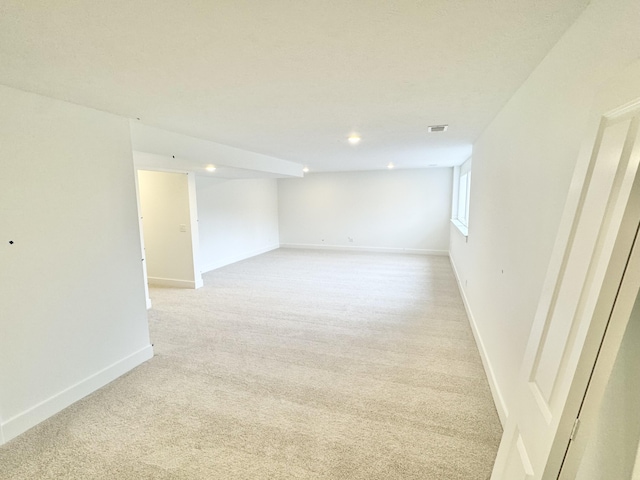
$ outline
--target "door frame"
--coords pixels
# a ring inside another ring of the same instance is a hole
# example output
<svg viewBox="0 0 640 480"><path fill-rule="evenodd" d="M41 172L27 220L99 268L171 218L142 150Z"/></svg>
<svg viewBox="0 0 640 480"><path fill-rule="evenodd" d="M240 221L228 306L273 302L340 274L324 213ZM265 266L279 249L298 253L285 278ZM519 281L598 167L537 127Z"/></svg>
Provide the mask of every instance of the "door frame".
<svg viewBox="0 0 640 480"><path fill-rule="evenodd" d="M611 374L634 306L640 290L640 170L638 170L621 229L611 264L609 269L623 269L623 275L619 285L607 285L615 294L613 306L609 309L610 301L603 295L602 304L597 311L601 316L591 323L578 366L578 371L570 391L570 398L563 414L563 420L571 425L572 431L568 438L558 435L551 450L553 455L559 457L564 449L559 468L554 467L558 460L547 463L548 477L563 480L571 480L576 476L587 445L596 427L598 415Z"/></svg>

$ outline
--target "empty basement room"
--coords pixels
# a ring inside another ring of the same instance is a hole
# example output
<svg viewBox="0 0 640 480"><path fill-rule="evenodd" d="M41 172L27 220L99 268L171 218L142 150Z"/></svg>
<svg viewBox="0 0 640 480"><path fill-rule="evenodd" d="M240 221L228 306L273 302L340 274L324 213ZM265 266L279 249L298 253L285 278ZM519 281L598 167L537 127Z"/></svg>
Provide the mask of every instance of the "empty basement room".
<svg viewBox="0 0 640 480"><path fill-rule="evenodd" d="M0 8L0 479L283 479L640 480L639 368L640 284L640 4L635 0L517 0L353 2L43 1L2 0Z"/></svg>

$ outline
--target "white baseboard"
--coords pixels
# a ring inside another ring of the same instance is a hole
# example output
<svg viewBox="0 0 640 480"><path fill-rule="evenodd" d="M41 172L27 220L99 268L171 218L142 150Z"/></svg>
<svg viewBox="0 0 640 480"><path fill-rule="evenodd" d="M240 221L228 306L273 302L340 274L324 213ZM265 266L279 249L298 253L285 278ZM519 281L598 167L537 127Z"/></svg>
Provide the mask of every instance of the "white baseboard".
<svg viewBox="0 0 640 480"><path fill-rule="evenodd" d="M149 275L148 280L149 285L157 286L170 287L181 288L194 289L202 287L202 278L199 282L197 281L184 280L176 279L172 279L156 277L150 277Z"/></svg>
<svg viewBox="0 0 640 480"><path fill-rule="evenodd" d="M341 251L356 251L367 252L390 253L400 253L424 255L431 255L448 256L448 250L442 250L418 249L395 247L378 247L356 246L329 245L321 244L298 244L284 243L279 245L281 248L302 249L324 250Z"/></svg>
<svg viewBox="0 0 640 480"><path fill-rule="evenodd" d="M129 371L153 357L153 347L149 345L139 350L58 393L23 412L4 421L0 426L0 444L5 443L50 417L97 390Z"/></svg>
<svg viewBox="0 0 640 480"><path fill-rule="evenodd" d="M236 255L229 257L223 258L211 263L206 264L202 270L202 274L243 260L274 250L279 248L281 246L278 244L274 244L269 246Z"/></svg>
<svg viewBox="0 0 640 480"><path fill-rule="evenodd" d="M508 416L508 410L501 391L498 385L494 370L492 367L486 348L481 336L464 290L456 267L453 259L449 256L452 267L469 321L481 358L488 381L500 420L503 427L505 426Z"/></svg>

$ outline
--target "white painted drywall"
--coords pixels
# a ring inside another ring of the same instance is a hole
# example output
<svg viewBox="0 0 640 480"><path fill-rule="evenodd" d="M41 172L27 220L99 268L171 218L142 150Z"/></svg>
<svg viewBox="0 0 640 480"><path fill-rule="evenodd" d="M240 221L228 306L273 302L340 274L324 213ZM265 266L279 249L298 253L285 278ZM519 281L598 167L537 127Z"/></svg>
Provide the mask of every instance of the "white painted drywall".
<svg viewBox="0 0 640 480"><path fill-rule="evenodd" d="M141 246L141 258L142 262L143 276L145 291L145 296L147 309L150 309L152 305L151 302L149 291L148 279L146 263L146 256L144 242L144 234L142 220L142 213L140 203L139 187L138 182L138 177L137 172L134 176L135 181L136 195L138 218L139 231ZM135 159L134 164L135 166Z"/></svg>
<svg viewBox="0 0 640 480"><path fill-rule="evenodd" d="M300 179L278 179L280 242L282 246L351 249L365 249L385 251L405 251L417 253L444 253L448 250L452 186L452 168L421 169L361 172L311 173Z"/></svg>
<svg viewBox="0 0 640 480"><path fill-rule="evenodd" d="M638 450L640 435L640 416L637 409L640 404L640 344L640 296L638 296L620 347L603 399L596 427L592 434L577 475L576 480L631 479Z"/></svg>
<svg viewBox="0 0 640 480"><path fill-rule="evenodd" d="M191 288L198 288L203 285L198 264L198 248L197 207L195 203L193 174L163 172L138 170L138 180L141 212L143 227L148 280L150 284Z"/></svg>
<svg viewBox="0 0 640 480"><path fill-rule="evenodd" d="M501 416L504 421L510 404L516 401L512 390L521 362L580 146L586 134L586 125L595 94L606 80L640 56L640 11L637 0L594 0L497 116L474 145L469 232L468 241L452 226L450 251L489 371Z"/></svg>
<svg viewBox="0 0 640 480"><path fill-rule="evenodd" d="M152 356L148 330L129 127L126 119L72 104L0 86L0 357L0 405L2 428L5 442L95 390Z"/></svg>
<svg viewBox="0 0 640 480"><path fill-rule="evenodd" d="M196 186L199 222L201 263L203 272L211 270L279 247L278 218L278 195L276 179L223 180L207 177L196 177Z"/></svg>

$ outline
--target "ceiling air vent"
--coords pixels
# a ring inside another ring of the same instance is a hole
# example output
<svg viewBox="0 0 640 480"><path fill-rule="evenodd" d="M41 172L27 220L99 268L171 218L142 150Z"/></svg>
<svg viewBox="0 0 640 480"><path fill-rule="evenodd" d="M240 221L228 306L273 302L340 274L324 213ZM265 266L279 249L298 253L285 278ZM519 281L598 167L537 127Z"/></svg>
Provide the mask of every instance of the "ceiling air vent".
<svg viewBox="0 0 640 480"><path fill-rule="evenodd" d="M447 130L448 129L448 125L433 125L428 127L428 132L443 132Z"/></svg>

